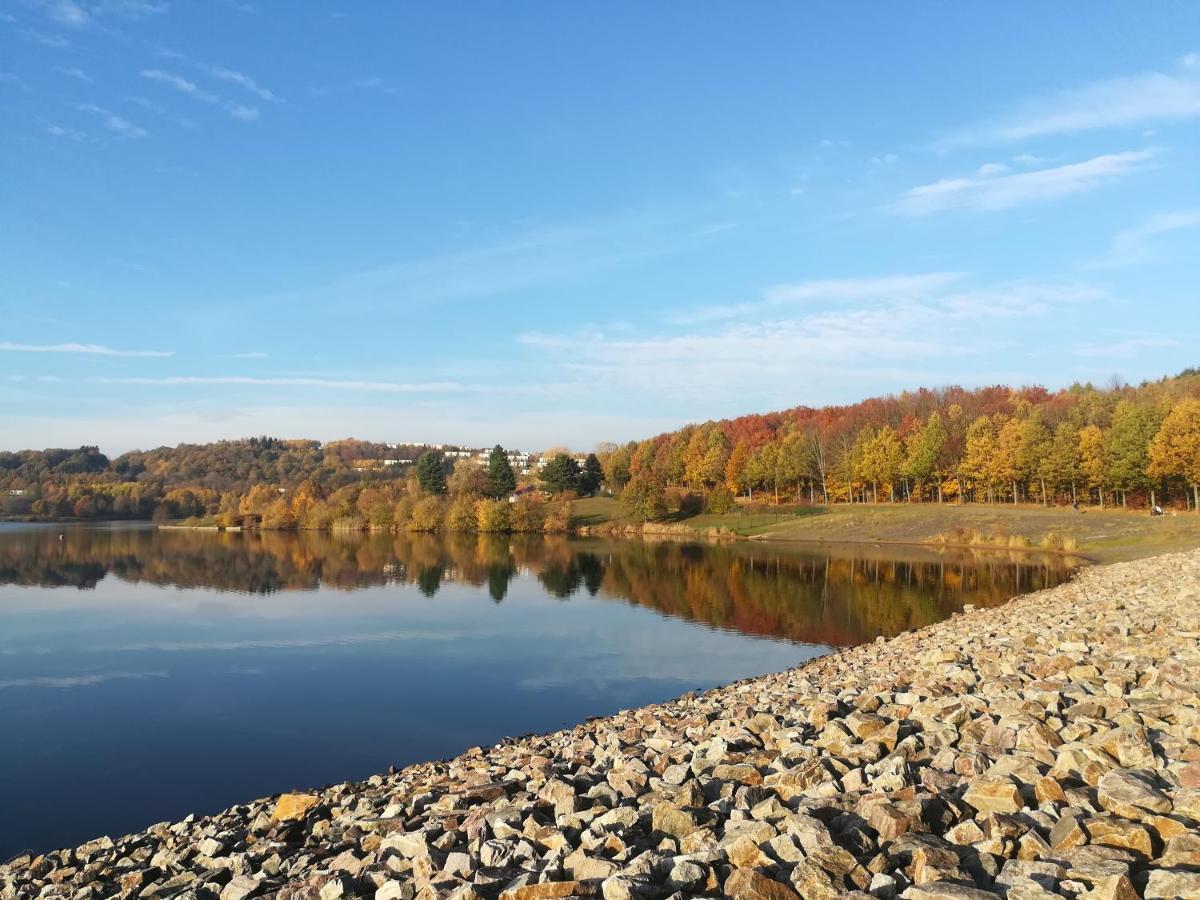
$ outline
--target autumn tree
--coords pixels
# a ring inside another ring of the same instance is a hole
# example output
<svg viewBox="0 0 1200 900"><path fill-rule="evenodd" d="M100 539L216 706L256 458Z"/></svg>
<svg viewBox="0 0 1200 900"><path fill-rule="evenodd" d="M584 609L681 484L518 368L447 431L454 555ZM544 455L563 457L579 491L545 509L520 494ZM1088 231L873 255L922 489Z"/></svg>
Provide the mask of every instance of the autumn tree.
<svg viewBox="0 0 1200 900"><path fill-rule="evenodd" d="M1056 491L1069 488L1072 502L1076 502L1076 486L1082 475L1080 456L1080 439L1078 430L1070 421L1064 421L1055 429L1049 444L1045 447L1043 455L1038 465L1038 476L1041 481L1049 483Z"/></svg>
<svg viewBox="0 0 1200 900"><path fill-rule="evenodd" d="M1092 424L1079 430L1080 469L1086 484L1097 491L1100 508L1104 507L1104 491L1106 484L1107 466L1104 435L1099 426Z"/></svg>
<svg viewBox="0 0 1200 900"><path fill-rule="evenodd" d="M1200 513L1200 399L1185 397L1175 403L1149 445L1149 474L1163 478L1176 478L1192 488L1195 509Z"/></svg>
<svg viewBox="0 0 1200 900"><path fill-rule="evenodd" d="M912 434L906 444L904 461L902 470L904 475L915 482L918 502L923 499L924 485L936 476L940 457L946 438L946 432L940 414L936 411L931 414L924 424ZM939 484L937 493L938 501L941 502L941 490Z"/></svg>
<svg viewBox="0 0 1200 900"><path fill-rule="evenodd" d="M1150 462L1149 447L1159 429L1160 419L1158 412L1152 405L1122 399L1115 407L1105 446L1106 479L1109 485L1120 494L1122 507L1126 505L1127 493L1134 490L1152 490L1152 479L1148 471Z"/></svg>

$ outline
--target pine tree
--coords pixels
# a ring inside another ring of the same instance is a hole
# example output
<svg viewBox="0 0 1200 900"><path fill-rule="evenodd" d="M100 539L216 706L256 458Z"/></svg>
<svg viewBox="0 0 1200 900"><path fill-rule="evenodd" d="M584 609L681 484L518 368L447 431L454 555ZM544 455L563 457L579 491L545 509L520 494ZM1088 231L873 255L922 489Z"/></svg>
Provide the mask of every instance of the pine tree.
<svg viewBox="0 0 1200 900"><path fill-rule="evenodd" d="M416 468L417 479L423 491L432 495L444 495L447 491L447 486L444 462L442 455L436 452L427 452L419 458Z"/></svg>
<svg viewBox="0 0 1200 900"><path fill-rule="evenodd" d="M583 468L579 476L578 483L579 492L584 495L591 496L595 495L603 484L604 476L603 470L596 453L590 453L586 458Z"/></svg>
<svg viewBox="0 0 1200 900"><path fill-rule="evenodd" d="M579 486L580 467L576 460L564 453L558 453L544 466L539 476L545 490L551 493L561 493L578 490Z"/></svg>
<svg viewBox="0 0 1200 900"><path fill-rule="evenodd" d="M501 499L509 496L516 489L517 480L504 449L500 445L496 445L489 454L486 472L489 496L495 499Z"/></svg>

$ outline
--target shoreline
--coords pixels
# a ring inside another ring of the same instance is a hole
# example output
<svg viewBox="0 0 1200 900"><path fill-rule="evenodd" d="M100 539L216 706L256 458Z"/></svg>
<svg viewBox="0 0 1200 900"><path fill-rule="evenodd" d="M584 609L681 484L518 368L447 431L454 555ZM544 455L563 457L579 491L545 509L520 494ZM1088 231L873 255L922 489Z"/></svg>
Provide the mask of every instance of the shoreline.
<svg viewBox="0 0 1200 900"><path fill-rule="evenodd" d="M796 668L586 722L555 733L522 737L358 782L256 800L217 814L0 865L0 897L186 897L207 900L455 897L539 898L596 895L609 899L671 896L832 897L855 891L912 898L1093 896L1104 898L1200 896L1200 644L1200 550L1082 569L1071 582L897 636L825 655Z"/></svg>

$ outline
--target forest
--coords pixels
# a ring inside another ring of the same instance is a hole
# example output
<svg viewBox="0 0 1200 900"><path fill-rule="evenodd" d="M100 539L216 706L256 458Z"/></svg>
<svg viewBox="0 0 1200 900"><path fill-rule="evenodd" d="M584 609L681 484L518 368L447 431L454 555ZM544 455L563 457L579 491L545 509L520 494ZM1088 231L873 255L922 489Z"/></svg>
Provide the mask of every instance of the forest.
<svg viewBox="0 0 1200 900"><path fill-rule="evenodd" d="M849 406L806 407L691 426L601 453L606 485L620 494L626 517L645 520L661 516L681 490L699 496L711 512L732 510L738 497L794 503L958 502L1200 507L1200 370L1190 369L1179 375L1135 386L1078 384L1053 392L1041 387L1005 387L924 389L866 400Z"/></svg>
<svg viewBox="0 0 1200 900"><path fill-rule="evenodd" d="M546 451L535 474L518 477L498 445L485 460L453 458L427 446L394 446L350 439L325 443L264 437L134 451L109 459L95 447L0 452L0 514L20 519L136 519L272 529L409 531L558 532L571 528L571 499L602 492L619 498L622 518L634 523L693 512L727 513L744 504L964 503L1064 504L1193 510L1200 508L1200 370L1134 386L1078 384L1053 392L1041 387L923 388L843 406L807 407L696 424L626 445L603 444L587 457L558 448ZM383 465L387 458L401 457L405 465Z"/></svg>

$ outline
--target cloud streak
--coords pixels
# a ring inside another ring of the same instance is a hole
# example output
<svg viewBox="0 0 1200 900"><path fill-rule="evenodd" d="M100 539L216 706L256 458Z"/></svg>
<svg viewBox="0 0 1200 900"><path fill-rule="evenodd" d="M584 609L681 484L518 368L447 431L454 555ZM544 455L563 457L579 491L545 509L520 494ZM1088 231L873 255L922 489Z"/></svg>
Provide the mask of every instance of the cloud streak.
<svg viewBox="0 0 1200 900"><path fill-rule="evenodd" d="M1200 209L1159 213L1151 216L1138 225L1121 231L1114 237L1108 258L1097 265L1101 267L1110 266L1129 265L1147 261L1153 257L1153 243L1155 238L1177 232L1200 228Z"/></svg>
<svg viewBox="0 0 1200 900"><path fill-rule="evenodd" d="M397 382L307 377L265 377L234 375L217 376L112 377L100 376L88 378L88 382L92 384L170 387L199 386L297 387L372 393L397 394L543 394L563 389L563 385L507 385L468 383L453 381L419 382Z"/></svg>
<svg viewBox="0 0 1200 900"><path fill-rule="evenodd" d="M981 211L999 211L1031 203L1042 202L1092 190L1142 170L1155 155L1155 149L1146 149L1101 155L1085 161L1044 169L1008 174L989 169L968 177L948 178L909 189L889 210L894 213L907 216L922 216L958 209Z"/></svg>
<svg viewBox="0 0 1200 900"><path fill-rule="evenodd" d="M99 117L106 129L122 138L131 139L141 139L146 137L150 134L146 129L133 123L127 119L102 107L92 104L83 104L77 107L80 111L87 112Z"/></svg>
<svg viewBox="0 0 1200 900"><path fill-rule="evenodd" d="M259 109L226 100L179 75L160 69L143 69L139 74L143 78L164 84L205 104L218 106L234 118L243 121L253 121L259 119Z"/></svg>
<svg viewBox="0 0 1200 900"><path fill-rule="evenodd" d="M940 149L1013 143L1035 138L1109 128L1142 126L1163 121L1180 121L1200 117L1200 73L1185 57L1178 73L1149 72L1134 76L1101 80L1048 96L1027 101L1004 115L951 133L934 145Z"/></svg>
<svg viewBox="0 0 1200 900"><path fill-rule="evenodd" d="M75 342L46 345L36 345L4 341L0 341L0 351L34 353L54 353L95 355L115 357L172 357L175 351L141 350L120 350L97 344L73 343Z"/></svg>

